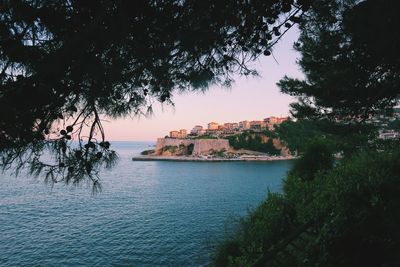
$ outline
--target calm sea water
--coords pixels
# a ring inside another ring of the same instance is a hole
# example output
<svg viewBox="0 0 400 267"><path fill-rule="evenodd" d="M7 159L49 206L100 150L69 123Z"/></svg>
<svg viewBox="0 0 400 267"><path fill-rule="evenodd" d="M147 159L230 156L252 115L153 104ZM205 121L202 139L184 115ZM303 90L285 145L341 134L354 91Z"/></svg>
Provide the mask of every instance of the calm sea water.
<svg viewBox="0 0 400 267"><path fill-rule="evenodd" d="M207 265L216 245L237 222L238 217L245 215L249 209L256 207L265 197L268 190L281 191L282 180L292 163L285 161L262 163L238 163L154 162L132 162L131 157L150 147L150 142L114 142L113 147L120 154L120 161L115 169L102 173L103 192L93 196L87 186L77 187L57 185L53 188L31 177L16 177L0 173L0 265L5 266L202 266Z"/></svg>

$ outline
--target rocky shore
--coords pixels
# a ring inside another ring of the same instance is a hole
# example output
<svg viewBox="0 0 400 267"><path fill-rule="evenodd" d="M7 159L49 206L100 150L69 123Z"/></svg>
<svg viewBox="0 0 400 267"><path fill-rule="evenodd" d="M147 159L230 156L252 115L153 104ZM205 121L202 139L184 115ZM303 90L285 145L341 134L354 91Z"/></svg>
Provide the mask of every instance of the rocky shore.
<svg viewBox="0 0 400 267"><path fill-rule="evenodd" d="M292 160L296 158L292 156L247 156L249 155L231 158L220 157L200 156L167 156L145 155L137 156L132 158L133 161L173 161L206 162L227 162L250 161L267 161L288 160Z"/></svg>

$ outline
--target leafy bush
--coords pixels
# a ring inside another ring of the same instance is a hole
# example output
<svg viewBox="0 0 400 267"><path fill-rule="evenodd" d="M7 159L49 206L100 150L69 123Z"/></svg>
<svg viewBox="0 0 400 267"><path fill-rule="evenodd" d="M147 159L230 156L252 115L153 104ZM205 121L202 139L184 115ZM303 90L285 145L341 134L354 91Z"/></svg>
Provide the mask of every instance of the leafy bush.
<svg viewBox="0 0 400 267"><path fill-rule="evenodd" d="M175 153L177 151L178 147L176 146L165 146L162 148L162 152L168 151L172 153Z"/></svg>
<svg viewBox="0 0 400 267"><path fill-rule="evenodd" d="M323 142L334 152L342 152L349 155L356 151L376 137L376 129L373 125L349 124L338 123L326 120L299 120L297 121L286 121L279 125L277 125L275 131L281 141L293 152L297 151L298 155L304 153L309 146L317 141L319 142Z"/></svg>
<svg viewBox="0 0 400 267"><path fill-rule="evenodd" d="M192 143L188 145L187 149L188 155L192 155L193 154L194 144Z"/></svg>
<svg viewBox="0 0 400 267"><path fill-rule="evenodd" d="M305 180L312 180L316 174L320 171L331 169L334 161L333 152L329 147L324 141L315 141L309 145L304 154L301 158L296 161L293 168L291 172L296 176L301 178Z"/></svg>
<svg viewBox="0 0 400 267"><path fill-rule="evenodd" d="M262 142L262 138L260 134L256 133L246 132L240 134L231 136L228 137L229 142L230 146L231 146L236 149L246 149L261 152L267 153L273 155L280 155L280 150L275 148L273 144L272 138L269 138L267 142L266 143Z"/></svg>
<svg viewBox="0 0 400 267"><path fill-rule="evenodd" d="M209 154L213 156L220 157L224 157L226 152L226 150L225 149L217 150L212 150L214 149L210 150Z"/></svg>
<svg viewBox="0 0 400 267"><path fill-rule="evenodd" d="M235 235L221 245L213 263L217 266L287 266L398 266L400 262L400 215L400 154L397 149L384 152L373 150L365 150L339 162L333 168L323 163L313 179L304 179L292 171L285 182L283 194L269 194L265 202L244 219Z"/></svg>
<svg viewBox="0 0 400 267"><path fill-rule="evenodd" d="M141 155L149 155L154 153L156 151L153 149L149 150L146 150L141 152Z"/></svg>

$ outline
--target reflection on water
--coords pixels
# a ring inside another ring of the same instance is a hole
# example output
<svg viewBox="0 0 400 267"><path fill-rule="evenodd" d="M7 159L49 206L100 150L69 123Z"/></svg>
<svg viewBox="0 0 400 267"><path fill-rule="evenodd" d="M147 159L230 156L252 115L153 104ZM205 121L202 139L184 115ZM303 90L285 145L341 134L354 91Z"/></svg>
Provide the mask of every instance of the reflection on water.
<svg viewBox="0 0 400 267"><path fill-rule="evenodd" d="M103 192L93 196L87 186L69 187L58 185L52 188L30 177L15 177L5 174L0 175L0 265L79 265L102 266L116 265L137 266L195 266L207 264L215 243L223 237L225 226L229 228L238 216L245 215L249 208L254 207L262 201L268 189L279 192L283 178L292 163L283 161L263 163L239 162L200 163L194 162L132 162L131 157L148 148L151 143L141 142L116 142L112 144L120 156L120 161L113 170L104 171L102 175Z"/></svg>

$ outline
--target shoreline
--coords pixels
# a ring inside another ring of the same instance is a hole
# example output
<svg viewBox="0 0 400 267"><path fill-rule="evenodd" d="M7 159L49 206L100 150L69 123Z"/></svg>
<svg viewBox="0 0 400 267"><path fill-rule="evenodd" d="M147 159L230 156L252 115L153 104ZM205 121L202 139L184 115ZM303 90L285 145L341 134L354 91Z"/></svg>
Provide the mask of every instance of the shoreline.
<svg viewBox="0 0 400 267"><path fill-rule="evenodd" d="M292 156L287 157L279 156L248 156L233 158L221 158L215 157L215 158L188 156L153 156L143 155L141 156L136 156L132 158L132 161L165 161L188 162L244 162L248 161L255 162L255 161L260 162L279 161L284 160L292 160L297 158Z"/></svg>

